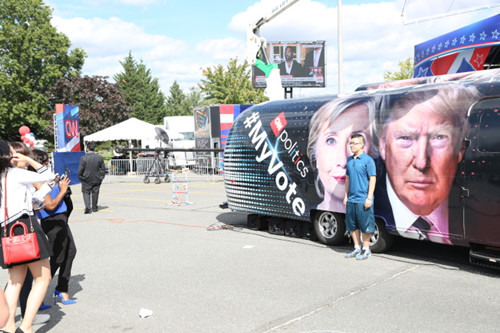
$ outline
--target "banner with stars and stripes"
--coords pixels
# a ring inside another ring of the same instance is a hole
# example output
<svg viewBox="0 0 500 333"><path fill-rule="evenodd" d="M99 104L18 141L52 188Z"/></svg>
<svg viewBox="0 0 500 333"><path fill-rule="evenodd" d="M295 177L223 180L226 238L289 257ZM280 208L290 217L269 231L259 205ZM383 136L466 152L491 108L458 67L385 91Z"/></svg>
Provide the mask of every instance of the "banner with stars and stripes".
<svg viewBox="0 0 500 333"><path fill-rule="evenodd" d="M456 30L415 46L415 55L414 53L415 64L414 77L422 77L480 70L483 70L486 60L494 47L500 45L500 14Z"/></svg>

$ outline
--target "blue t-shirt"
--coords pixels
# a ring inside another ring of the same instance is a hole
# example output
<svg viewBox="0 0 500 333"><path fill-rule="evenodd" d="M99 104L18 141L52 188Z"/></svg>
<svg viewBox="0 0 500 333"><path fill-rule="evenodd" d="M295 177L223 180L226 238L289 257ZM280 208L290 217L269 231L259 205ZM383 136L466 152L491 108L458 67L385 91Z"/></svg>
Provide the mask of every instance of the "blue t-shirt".
<svg viewBox="0 0 500 333"><path fill-rule="evenodd" d="M348 158L346 170L346 175L349 176L349 189L348 202L357 203L364 203L368 196L369 180L369 176L376 176L376 169L375 162L372 157L363 152L363 153L354 159L354 154Z"/></svg>
<svg viewBox="0 0 500 333"><path fill-rule="evenodd" d="M67 211L67 207L64 200L63 199L55 209L51 211L44 209L41 210L35 213L40 220L57 214L66 212ZM59 186L54 186L54 187L50 193L49 193L52 199L53 199L60 193Z"/></svg>

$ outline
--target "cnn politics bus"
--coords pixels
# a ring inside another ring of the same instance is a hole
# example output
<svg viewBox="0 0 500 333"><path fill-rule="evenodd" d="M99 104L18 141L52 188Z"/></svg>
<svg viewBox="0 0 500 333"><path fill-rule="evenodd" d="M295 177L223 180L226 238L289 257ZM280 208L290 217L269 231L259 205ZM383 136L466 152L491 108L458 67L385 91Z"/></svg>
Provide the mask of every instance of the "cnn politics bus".
<svg viewBox="0 0 500 333"><path fill-rule="evenodd" d="M228 137L224 154L224 175L229 209L249 213L249 225L258 228L268 227L271 232L314 237L329 245L341 244L346 238L344 219L345 167L350 151L348 143L352 134L359 133L365 140L364 152L374 158L377 168L377 181L374 202L377 229L372 238L371 251L380 252L389 249L394 236L398 236L452 245L468 246L471 250L471 260L500 261L500 187L500 70L490 70L426 78L419 78L367 86L349 95L306 98L263 103L247 109L235 120Z"/></svg>

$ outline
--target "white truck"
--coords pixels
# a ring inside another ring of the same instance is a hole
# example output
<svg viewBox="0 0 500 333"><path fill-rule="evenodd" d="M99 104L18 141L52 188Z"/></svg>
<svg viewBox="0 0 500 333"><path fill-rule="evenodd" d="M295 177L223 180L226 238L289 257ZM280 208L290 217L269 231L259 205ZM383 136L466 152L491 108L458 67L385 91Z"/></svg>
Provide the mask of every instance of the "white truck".
<svg viewBox="0 0 500 333"><path fill-rule="evenodd" d="M181 134L183 138L176 138L171 140L173 148L191 149L195 147L195 141L194 137L195 129L194 120L192 116L171 116L169 117L164 117L164 126L167 132L176 132ZM173 165L178 168L194 166L195 160L194 152L184 152L178 151L172 153L173 161Z"/></svg>

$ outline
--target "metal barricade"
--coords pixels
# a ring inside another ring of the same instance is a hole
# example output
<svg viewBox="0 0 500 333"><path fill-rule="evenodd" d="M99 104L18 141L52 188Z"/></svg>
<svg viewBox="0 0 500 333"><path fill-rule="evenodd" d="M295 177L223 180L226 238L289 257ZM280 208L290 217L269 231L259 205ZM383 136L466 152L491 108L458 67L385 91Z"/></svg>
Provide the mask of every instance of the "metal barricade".
<svg viewBox="0 0 500 333"><path fill-rule="evenodd" d="M126 175L130 170L130 160L126 159L111 159L108 164L108 168L107 166L109 176L110 175Z"/></svg>
<svg viewBox="0 0 500 333"><path fill-rule="evenodd" d="M201 157L197 157L196 162L196 166L194 170L196 174L206 177L206 181L215 181L217 177L215 176L223 176L223 171L219 167L219 158L217 155L211 157L205 156Z"/></svg>
<svg viewBox="0 0 500 333"><path fill-rule="evenodd" d="M154 157L146 156L148 157L139 157L135 159L112 159L107 162L107 174L113 176L125 176L132 172L136 175L147 175L155 161ZM195 174L202 178L206 178L206 181L214 181L217 177L223 175L222 170L219 170L219 160L218 156L212 157L205 156L207 157L197 157L191 165L181 168L174 168L177 170L189 170ZM166 160L162 160L165 168L168 172L168 165Z"/></svg>
<svg viewBox="0 0 500 333"><path fill-rule="evenodd" d="M145 175L151 167L154 162L154 157L138 157L137 159L133 159L132 162L128 159L111 159L108 163L107 167L109 175L127 175L130 171L134 172L138 175ZM132 171L130 166L132 163Z"/></svg>
<svg viewBox="0 0 500 333"><path fill-rule="evenodd" d="M138 175L142 175L146 174L151 167L154 162L154 157L138 157L136 160L137 169L136 172Z"/></svg>
<svg viewBox="0 0 500 333"><path fill-rule="evenodd" d="M196 160L195 167L195 171L197 174L204 175L208 175L210 166L211 165L209 157L197 157Z"/></svg>

